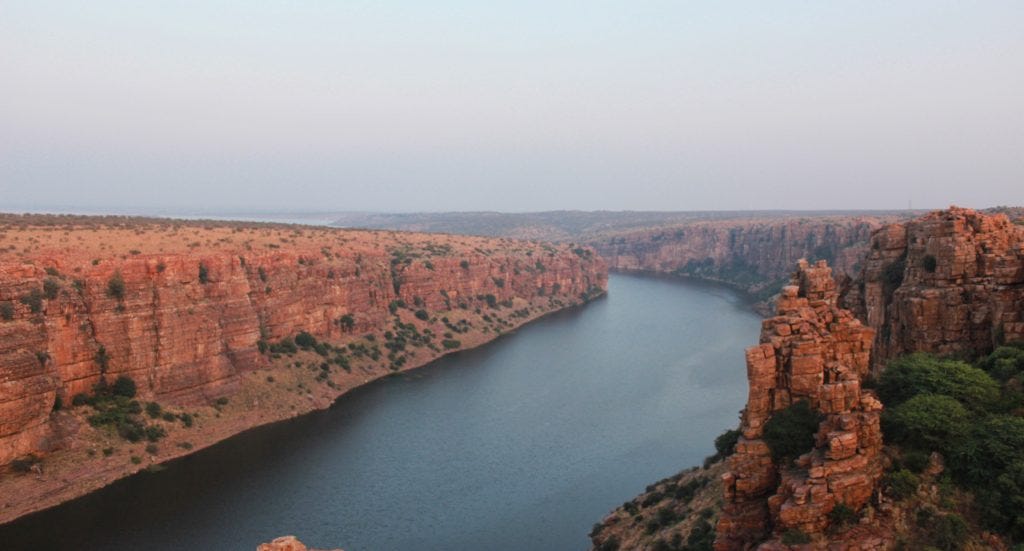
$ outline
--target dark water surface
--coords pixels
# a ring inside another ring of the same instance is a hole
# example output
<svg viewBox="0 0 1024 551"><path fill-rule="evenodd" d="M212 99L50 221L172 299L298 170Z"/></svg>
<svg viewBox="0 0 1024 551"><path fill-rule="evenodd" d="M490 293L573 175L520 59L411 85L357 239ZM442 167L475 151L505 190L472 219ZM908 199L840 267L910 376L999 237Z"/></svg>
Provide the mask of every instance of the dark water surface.
<svg viewBox="0 0 1024 551"><path fill-rule="evenodd" d="M613 274L609 296L580 308L552 315L477 350L461 352L415 372L382 380L351 392L329 410L256 429L169 464L164 472L140 474L77 500L0 527L2 549L254 550L258 542L293 533L310 546L340 546L349 551L408 550L580 550L588 547L587 533L608 511L643 490L647 484L699 462L713 451L713 437L735 424L746 393L743 349L756 341L760 323L740 297L723 288L673 280Z"/></svg>

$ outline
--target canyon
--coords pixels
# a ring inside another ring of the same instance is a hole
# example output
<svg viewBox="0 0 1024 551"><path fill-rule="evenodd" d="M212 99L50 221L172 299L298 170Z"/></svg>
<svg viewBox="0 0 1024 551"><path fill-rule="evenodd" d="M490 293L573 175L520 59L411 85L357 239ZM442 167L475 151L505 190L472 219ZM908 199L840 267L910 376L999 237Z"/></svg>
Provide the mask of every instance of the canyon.
<svg viewBox="0 0 1024 551"><path fill-rule="evenodd" d="M988 213L955 207L884 226L873 231L853 278L835 278L826 262L801 262L776 301L775 312L763 321L760 345L747 349L748 398L735 439L710 465L672 477L703 482L692 502L702 502L701 518L717 518L714 548L720 551L747 549L786 549L796 541L813 549L889 549L908 531L905 519L915 513L903 510L881 492L882 473L893 461L883 448L880 421L883 404L866 385L884 371L887 361L915 352L976 359L1003 344L1024 341L1024 230L1016 211ZM631 548L654 549L702 535L694 512L684 516L674 525L641 532L636 519L653 518L658 511L697 511L684 501L665 500L664 481L607 516L592 532L595 549L613 549L628 541ZM791 462L774 457L763 435L769 422L800 400L820 417L811 448ZM844 511L860 512L868 520L848 529L833 526L834 512L841 504ZM975 528L978 546L1004 548L1000 538ZM942 472L941 459L932 458L927 472L935 479ZM709 505L709 495L720 492L720 506ZM706 483L710 476L720 477L721 485ZM785 535L795 533L806 539L787 540Z"/></svg>
<svg viewBox="0 0 1024 551"><path fill-rule="evenodd" d="M0 476L0 522L85 493L120 477L211 444L247 428L327 406L347 390L386 375L420 366L448 352L478 345L546 313L591 300L605 292L608 274L603 261L588 249L513 240L256 224L76 217L4 216L0 221L0 466L30 456L35 476L8 471ZM138 399L159 404L166 415L151 422L172 439L189 438L178 447L143 450L88 422L89 407L78 405L95 390L123 377L134 381ZM304 333L307 344L296 348L293 339Z"/></svg>

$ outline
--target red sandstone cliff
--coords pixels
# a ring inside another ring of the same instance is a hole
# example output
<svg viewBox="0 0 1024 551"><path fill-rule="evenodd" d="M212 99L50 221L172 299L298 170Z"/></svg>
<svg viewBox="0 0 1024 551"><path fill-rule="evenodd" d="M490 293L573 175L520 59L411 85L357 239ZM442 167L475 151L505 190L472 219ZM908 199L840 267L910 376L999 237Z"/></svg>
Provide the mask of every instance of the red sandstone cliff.
<svg viewBox="0 0 1024 551"><path fill-rule="evenodd" d="M844 303L878 333L872 358L878 368L887 360L909 352L922 351L944 354L981 354L1004 342L1024 340L1024 226L1012 223L1004 214L987 215L973 210L953 207L910 221L886 226L873 234L862 272L844 297Z"/></svg>
<svg viewBox="0 0 1024 551"><path fill-rule="evenodd" d="M747 366L750 391L740 428L742 434L728 463L729 472L722 476L726 501L718 524L715 548L721 551L745 549L775 534L794 528L810 534L821 533L828 525L828 513L840 502L857 511L867 503L882 472L880 419L881 403L868 391L861 390L861 378L868 373L873 330L862 325L849 311L837 307L838 292L830 270L823 261L811 267L803 260L790 286L784 288L777 305L777 316L764 320L760 345L747 349ZM823 415L813 448L790 465L774 464L768 444L762 439L766 422L778 411L802 399Z"/></svg>
<svg viewBox="0 0 1024 551"><path fill-rule="evenodd" d="M792 217L762 220L731 220L692 223L675 227L655 228L619 234L589 243L606 259L612 269L673 273L727 283L757 294L774 293L779 283L786 279L799 258L826 259L842 276L852 276L860 270L860 262L866 253L870 234L894 217L836 217L796 218Z"/></svg>
<svg viewBox="0 0 1024 551"><path fill-rule="evenodd" d="M168 404L204 404L237 391L243 374L268 365L268 356L260 353L260 342L274 342L302 331L332 341L386 330L396 317L389 307L396 299L416 308L438 315L505 303L522 311L503 322L508 328L548 310L574 304L603 292L608 281L604 263L588 250L508 240L222 223L211 225L164 221L122 223L84 219L23 220L9 216L0 230L0 466L25 453L45 451L65 445L67 426L55 421L55 400L69 405L72 396L89 391L103 377L130 376L138 385L140 398ZM466 345L492 338L477 332L461 338ZM349 386L369 376L353 373ZM410 320L428 327L440 323ZM351 326L340 321L350 315Z"/></svg>

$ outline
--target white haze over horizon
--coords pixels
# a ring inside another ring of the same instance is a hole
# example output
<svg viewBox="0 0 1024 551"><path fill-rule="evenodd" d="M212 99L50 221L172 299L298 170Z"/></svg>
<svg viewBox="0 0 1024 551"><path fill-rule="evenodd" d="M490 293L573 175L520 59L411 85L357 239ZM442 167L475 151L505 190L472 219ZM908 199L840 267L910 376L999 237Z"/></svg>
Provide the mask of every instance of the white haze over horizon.
<svg viewBox="0 0 1024 551"><path fill-rule="evenodd" d="M875 209L1024 205L1024 1L671 2L667 1L512 2L304 1L57 2L0 0L0 211L174 212L261 211L435 211Z"/></svg>

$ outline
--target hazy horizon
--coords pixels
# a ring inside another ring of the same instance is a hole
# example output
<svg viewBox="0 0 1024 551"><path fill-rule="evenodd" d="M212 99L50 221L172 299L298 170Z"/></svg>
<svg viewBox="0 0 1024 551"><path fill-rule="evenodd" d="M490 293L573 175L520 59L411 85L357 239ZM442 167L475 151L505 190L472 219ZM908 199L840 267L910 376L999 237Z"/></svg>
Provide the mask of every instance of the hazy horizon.
<svg viewBox="0 0 1024 551"><path fill-rule="evenodd" d="M889 210L1024 205L1024 4L1017 2L715 3L524 2L505 7L454 0L430 5L410 2L273 2L176 2L172 8L133 2L4 2L0 30L0 211L340 212L581 211Z"/></svg>

